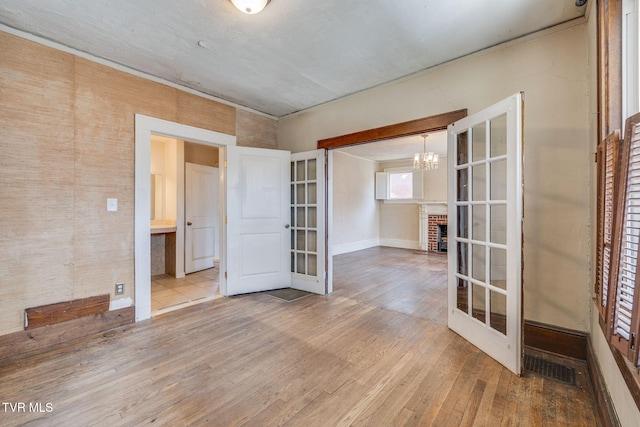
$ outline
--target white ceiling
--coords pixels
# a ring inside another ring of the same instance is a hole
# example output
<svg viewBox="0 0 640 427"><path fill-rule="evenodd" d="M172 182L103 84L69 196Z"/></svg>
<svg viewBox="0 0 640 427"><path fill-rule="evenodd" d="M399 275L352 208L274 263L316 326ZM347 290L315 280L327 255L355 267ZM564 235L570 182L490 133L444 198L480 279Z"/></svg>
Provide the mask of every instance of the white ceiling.
<svg viewBox="0 0 640 427"><path fill-rule="evenodd" d="M374 142L342 148L341 151L357 157L380 162L396 160L413 159L415 153L423 151L424 144L423 138L419 135L413 135L404 137ZM447 155L447 131L429 133L426 142L426 151L432 151L442 157Z"/></svg>
<svg viewBox="0 0 640 427"><path fill-rule="evenodd" d="M465 55L584 15L585 7L575 7L575 0L273 0L263 12L253 16L241 13L227 0L119 0L97 1L57 0L0 0L0 23L197 90L278 117L376 86Z"/></svg>

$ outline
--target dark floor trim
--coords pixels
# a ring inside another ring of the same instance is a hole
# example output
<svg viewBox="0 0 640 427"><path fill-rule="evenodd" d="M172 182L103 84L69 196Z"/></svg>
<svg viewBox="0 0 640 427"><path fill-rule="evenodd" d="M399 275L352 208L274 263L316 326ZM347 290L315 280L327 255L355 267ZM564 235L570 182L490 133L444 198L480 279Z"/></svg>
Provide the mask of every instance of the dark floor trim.
<svg viewBox="0 0 640 427"><path fill-rule="evenodd" d="M110 302L110 294L101 295L64 302L52 304L26 309L25 312L26 321L25 330L34 329L83 317L108 311Z"/></svg>
<svg viewBox="0 0 640 427"><path fill-rule="evenodd" d="M0 336L0 363L4 360L39 350L58 344L70 341L96 333L102 332L134 322L135 314L134 306L122 309L93 314L64 322Z"/></svg>
<svg viewBox="0 0 640 427"><path fill-rule="evenodd" d="M587 366L592 385L592 388L597 409L597 413L599 422L603 427L616 427L620 425L617 415L607 388L597 359L590 339L588 339L587 354Z"/></svg>
<svg viewBox="0 0 640 427"><path fill-rule="evenodd" d="M564 356L587 361L588 333L563 328L527 320L524 321L524 345Z"/></svg>

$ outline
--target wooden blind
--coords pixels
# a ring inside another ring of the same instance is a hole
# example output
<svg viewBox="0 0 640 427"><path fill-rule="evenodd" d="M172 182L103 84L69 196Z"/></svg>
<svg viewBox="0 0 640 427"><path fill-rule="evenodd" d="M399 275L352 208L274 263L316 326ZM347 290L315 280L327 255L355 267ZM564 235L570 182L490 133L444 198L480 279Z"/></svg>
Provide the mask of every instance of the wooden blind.
<svg viewBox="0 0 640 427"><path fill-rule="evenodd" d="M597 264L597 269L595 289L598 306L602 321L606 320L609 292L609 284L613 249L612 248L616 187L619 158L620 134L617 130L606 137L598 146L597 156L598 164L598 207Z"/></svg>
<svg viewBox="0 0 640 427"><path fill-rule="evenodd" d="M640 274L638 270L638 262L640 247L640 125L640 113L627 119L625 139L621 162L624 171L620 175L622 196L619 205L621 214L620 231L620 242L617 248L618 273L612 281L609 290L611 297L609 303L613 309L610 327L611 343L637 365L638 361L636 339L639 325L638 278Z"/></svg>

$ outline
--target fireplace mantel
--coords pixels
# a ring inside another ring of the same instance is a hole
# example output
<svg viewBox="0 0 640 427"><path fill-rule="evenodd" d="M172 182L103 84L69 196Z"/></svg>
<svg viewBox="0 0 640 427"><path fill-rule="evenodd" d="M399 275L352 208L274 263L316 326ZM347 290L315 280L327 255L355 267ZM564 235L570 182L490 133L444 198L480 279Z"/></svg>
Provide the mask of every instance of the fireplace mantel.
<svg viewBox="0 0 640 427"><path fill-rule="evenodd" d="M436 201L434 202L423 202L419 203L420 208L420 212L429 215L448 215L447 201Z"/></svg>

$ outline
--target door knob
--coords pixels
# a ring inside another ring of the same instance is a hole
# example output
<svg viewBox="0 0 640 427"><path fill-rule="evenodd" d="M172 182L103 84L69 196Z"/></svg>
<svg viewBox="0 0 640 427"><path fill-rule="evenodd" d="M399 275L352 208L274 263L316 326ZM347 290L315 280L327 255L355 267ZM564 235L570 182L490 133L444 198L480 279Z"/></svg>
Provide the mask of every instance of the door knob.
<svg viewBox="0 0 640 427"><path fill-rule="evenodd" d="M290 227L289 223L288 225L287 223L285 226L286 229L289 229Z"/></svg>
<svg viewBox="0 0 640 427"><path fill-rule="evenodd" d="M192 224L193 223L189 221L188 223L187 221L187 226L191 226Z"/></svg>

